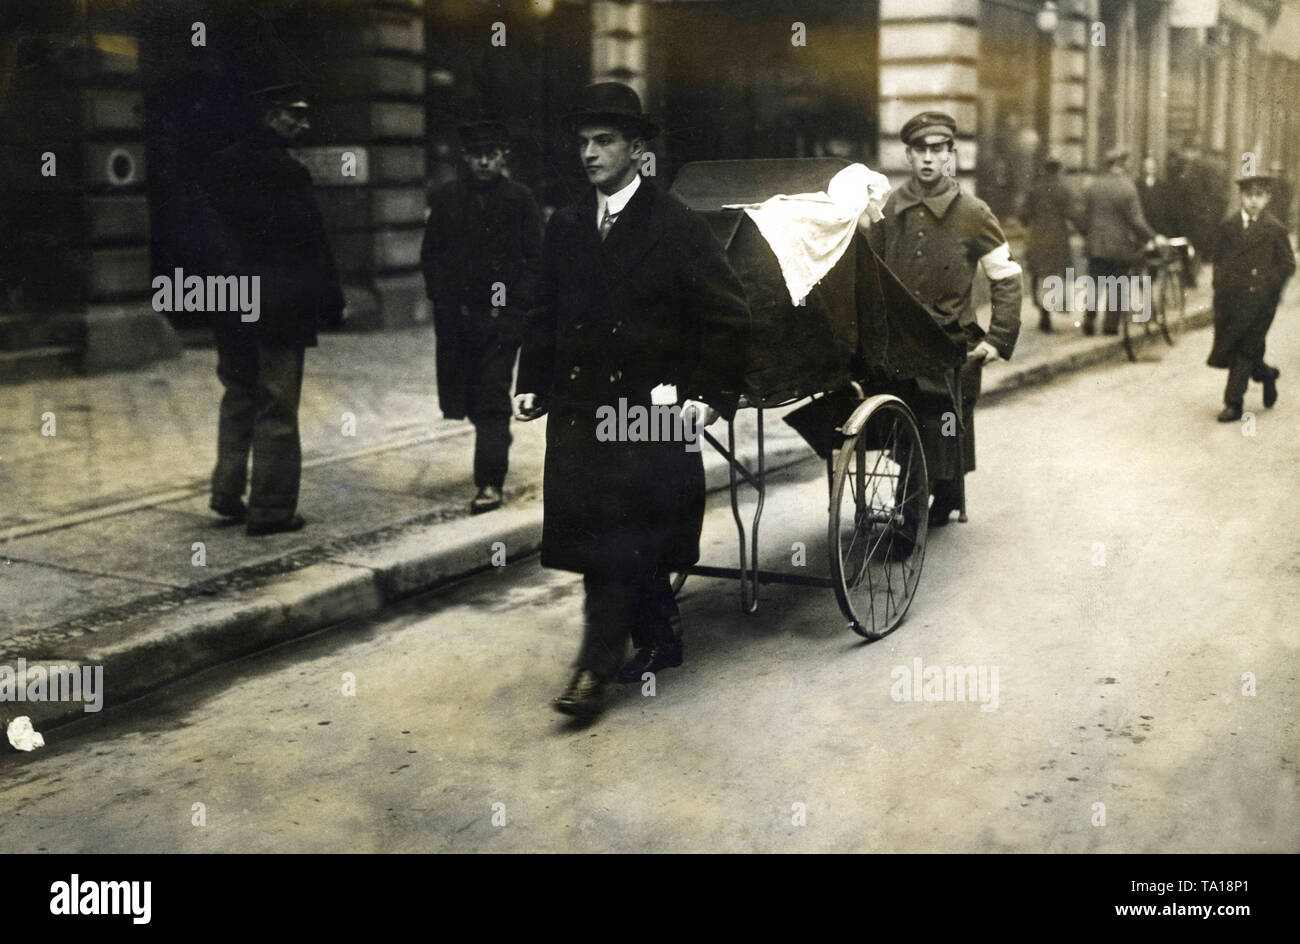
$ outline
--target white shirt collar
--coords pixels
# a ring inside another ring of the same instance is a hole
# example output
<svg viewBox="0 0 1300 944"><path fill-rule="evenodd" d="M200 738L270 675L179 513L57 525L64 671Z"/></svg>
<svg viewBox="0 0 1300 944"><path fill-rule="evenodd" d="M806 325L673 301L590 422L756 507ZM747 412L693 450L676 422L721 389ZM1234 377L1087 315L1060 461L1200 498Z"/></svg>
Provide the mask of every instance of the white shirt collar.
<svg viewBox="0 0 1300 944"><path fill-rule="evenodd" d="M641 176L638 172L628 185L611 195L607 196L597 188L597 227L604 216L607 205L611 215L620 214L634 195L640 184Z"/></svg>
<svg viewBox="0 0 1300 944"><path fill-rule="evenodd" d="M1247 227L1252 224L1252 219L1243 208L1241 211L1241 215L1243 223L1243 228Z"/></svg>

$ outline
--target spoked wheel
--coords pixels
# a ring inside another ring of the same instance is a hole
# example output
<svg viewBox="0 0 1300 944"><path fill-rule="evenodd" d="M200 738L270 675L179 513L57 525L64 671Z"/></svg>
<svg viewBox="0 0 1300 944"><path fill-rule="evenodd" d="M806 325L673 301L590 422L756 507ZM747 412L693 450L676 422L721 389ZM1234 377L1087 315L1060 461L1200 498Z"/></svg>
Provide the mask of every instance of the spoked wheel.
<svg viewBox="0 0 1300 944"><path fill-rule="evenodd" d="M1169 275L1168 269L1162 269L1159 275L1159 285L1153 286L1152 293L1151 317L1148 321L1149 331L1153 322L1167 344L1172 346L1174 342L1168 326L1169 298L1171 284L1176 280Z"/></svg>
<svg viewBox="0 0 1300 944"><path fill-rule="evenodd" d="M1175 270L1166 270L1162 292L1163 305L1166 321L1179 326L1185 312L1185 291L1183 283L1183 273L1181 269Z"/></svg>
<svg viewBox="0 0 1300 944"><path fill-rule="evenodd" d="M832 580L839 604L853 631L869 639L879 639L900 625L916 591L923 562L928 523L929 496L926 462L917 425L909 408L896 397L880 396L868 401L869 414L856 433L846 439L836 459L832 483L828 537Z"/></svg>

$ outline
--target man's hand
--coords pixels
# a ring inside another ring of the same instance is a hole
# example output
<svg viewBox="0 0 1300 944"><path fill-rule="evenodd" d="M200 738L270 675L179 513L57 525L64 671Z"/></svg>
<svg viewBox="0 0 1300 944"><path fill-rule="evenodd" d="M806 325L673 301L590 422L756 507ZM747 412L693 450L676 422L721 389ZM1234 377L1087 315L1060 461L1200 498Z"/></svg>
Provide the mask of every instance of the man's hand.
<svg viewBox="0 0 1300 944"><path fill-rule="evenodd" d="M967 361L985 361L996 360L1000 358L1000 354L994 346L987 341L980 341L976 346L967 353Z"/></svg>
<svg viewBox="0 0 1300 944"><path fill-rule="evenodd" d="M513 396L514 417L522 421L531 421L543 415L546 411L540 403L540 399L535 393L524 393Z"/></svg>
<svg viewBox="0 0 1300 944"><path fill-rule="evenodd" d="M705 402L689 399L683 405L682 412L684 417L688 411L693 411L695 415L694 422L694 429L706 428L718 419L719 413Z"/></svg>

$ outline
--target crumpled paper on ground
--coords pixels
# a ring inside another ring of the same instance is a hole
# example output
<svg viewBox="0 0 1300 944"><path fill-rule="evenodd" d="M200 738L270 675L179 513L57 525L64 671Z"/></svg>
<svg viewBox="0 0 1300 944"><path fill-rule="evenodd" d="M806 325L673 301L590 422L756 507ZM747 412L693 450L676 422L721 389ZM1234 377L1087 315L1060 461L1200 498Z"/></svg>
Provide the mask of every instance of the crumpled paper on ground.
<svg viewBox="0 0 1300 944"><path fill-rule="evenodd" d="M45 746L43 735L35 731L28 716L19 716L9 723L7 730L7 737L10 744L19 751L30 751Z"/></svg>
<svg viewBox="0 0 1300 944"><path fill-rule="evenodd" d="M761 204L745 207L745 211L755 223L778 260L792 303L798 305L841 258L850 243L859 219L865 214L873 223L883 218L883 207L891 188L887 177L856 162L844 168L832 178L825 192L773 196Z"/></svg>

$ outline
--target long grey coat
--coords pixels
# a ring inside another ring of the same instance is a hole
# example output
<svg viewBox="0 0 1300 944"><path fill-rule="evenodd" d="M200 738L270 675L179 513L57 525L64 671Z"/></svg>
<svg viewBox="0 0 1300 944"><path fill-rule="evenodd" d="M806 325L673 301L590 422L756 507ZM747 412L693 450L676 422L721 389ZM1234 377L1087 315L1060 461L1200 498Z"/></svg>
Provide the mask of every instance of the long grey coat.
<svg viewBox="0 0 1300 944"><path fill-rule="evenodd" d="M651 406L651 389L661 384L676 384L679 400L700 399L731 415L742 389L750 316L743 289L704 219L645 178L603 243L598 236L594 188L579 202L554 213L544 239L538 306L528 316L516 387L518 393L538 393L549 407L544 482L543 565L586 573L627 559L652 560L663 569L680 569L697 562L704 501L702 456L681 442L604 442L597 437L597 409L620 404Z"/></svg>

